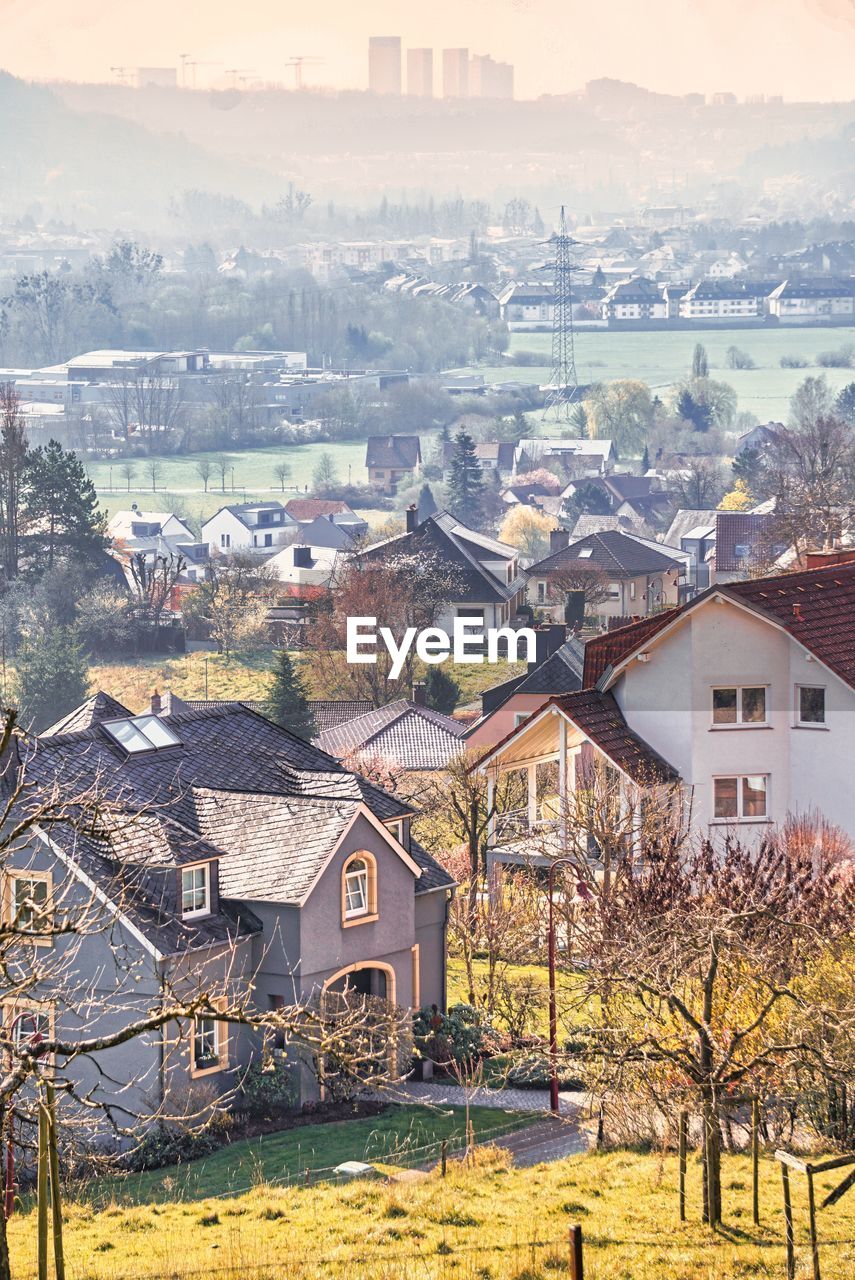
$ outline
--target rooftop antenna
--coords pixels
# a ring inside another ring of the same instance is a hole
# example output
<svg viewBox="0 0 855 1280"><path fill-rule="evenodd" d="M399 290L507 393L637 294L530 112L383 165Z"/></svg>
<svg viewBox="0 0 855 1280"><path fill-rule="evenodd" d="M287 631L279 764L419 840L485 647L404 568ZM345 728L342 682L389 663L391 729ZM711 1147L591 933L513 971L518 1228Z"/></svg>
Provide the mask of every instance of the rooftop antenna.
<svg viewBox="0 0 855 1280"><path fill-rule="evenodd" d="M561 206L558 233L551 236L548 243L554 247L553 280L552 366L550 380L545 389L546 395L542 418L558 422L571 420L571 408L578 394L578 380L576 371L574 333L572 315L571 277L572 271L571 246L578 243L567 234L565 207Z"/></svg>

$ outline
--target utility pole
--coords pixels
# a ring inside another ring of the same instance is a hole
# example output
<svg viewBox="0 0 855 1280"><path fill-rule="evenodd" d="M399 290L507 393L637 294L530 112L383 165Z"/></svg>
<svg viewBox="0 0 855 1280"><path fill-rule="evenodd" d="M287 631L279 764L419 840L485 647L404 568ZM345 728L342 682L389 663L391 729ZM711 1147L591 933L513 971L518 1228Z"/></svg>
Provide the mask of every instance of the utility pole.
<svg viewBox="0 0 855 1280"><path fill-rule="evenodd" d="M570 420L572 405L578 393L572 311L571 276L572 271L571 246L576 243L567 233L565 209L562 205L558 233L550 237L549 243L554 247L553 280L552 365L550 380L546 388L543 420L550 419L558 422Z"/></svg>

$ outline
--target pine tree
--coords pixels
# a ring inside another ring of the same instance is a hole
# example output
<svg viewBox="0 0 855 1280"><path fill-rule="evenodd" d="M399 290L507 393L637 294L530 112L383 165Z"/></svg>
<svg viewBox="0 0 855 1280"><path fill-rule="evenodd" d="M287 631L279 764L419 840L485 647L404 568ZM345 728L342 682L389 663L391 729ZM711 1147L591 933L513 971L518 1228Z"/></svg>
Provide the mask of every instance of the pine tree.
<svg viewBox="0 0 855 1280"><path fill-rule="evenodd" d="M287 650L283 649L277 652L272 679L265 705L265 712L269 719L303 740L309 741L318 734L315 721L308 703L308 692L302 675L292 662Z"/></svg>
<svg viewBox="0 0 855 1280"><path fill-rule="evenodd" d="M460 687L454 679L443 672L439 665L430 665L425 678L425 690L428 707L447 715L451 714L456 706L460 695Z"/></svg>
<svg viewBox="0 0 855 1280"><path fill-rule="evenodd" d="M421 523L438 510L437 504L435 500L429 483L424 483L419 493L417 501L417 508L418 522Z"/></svg>
<svg viewBox="0 0 855 1280"><path fill-rule="evenodd" d="M650 464L649 449L647 445L645 445L643 451L641 462L641 467L642 475L645 475L650 468Z"/></svg>
<svg viewBox="0 0 855 1280"><path fill-rule="evenodd" d="M66 452L56 439L28 452L23 475L22 500L29 530L21 539L23 553L29 570L38 573L51 570L59 559L72 559L77 564L95 561L106 545L103 533L104 524L95 489L78 457L72 452Z"/></svg>
<svg viewBox="0 0 855 1280"><path fill-rule="evenodd" d="M454 449L451 460L448 488L448 505L451 512L462 522L472 527L478 527L483 515L483 495L484 485L481 466L476 454L475 444L471 436L462 430L456 435Z"/></svg>
<svg viewBox="0 0 855 1280"><path fill-rule="evenodd" d="M694 349L692 363L692 378L707 378L709 375L709 366L708 359L705 347L701 343L697 343Z"/></svg>
<svg viewBox="0 0 855 1280"><path fill-rule="evenodd" d="M15 660L16 674L14 695L21 725L39 732L81 704L88 697L89 675L85 656L72 630L66 627L56 627L25 639L18 650Z"/></svg>

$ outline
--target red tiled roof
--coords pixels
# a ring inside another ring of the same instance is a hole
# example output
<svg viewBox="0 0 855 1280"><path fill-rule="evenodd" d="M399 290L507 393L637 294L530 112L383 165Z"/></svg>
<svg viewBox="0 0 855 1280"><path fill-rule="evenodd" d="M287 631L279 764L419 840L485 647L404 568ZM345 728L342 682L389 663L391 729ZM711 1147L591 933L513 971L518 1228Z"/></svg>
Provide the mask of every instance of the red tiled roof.
<svg viewBox="0 0 855 1280"><path fill-rule="evenodd" d="M327 500L312 498L292 498L285 505L285 509L295 520L304 521L311 521L318 517L348 512L349 508L345 502L340 500Z"/></svg>
<svg viewBox="0 0 855 1280"><path fill-rule="evenodd" d="M668 762L629 728L612 694L584 689L553 701L600 751L607 756L626 774L636 782L649 785L658 782L676 782L680 776Z"/></svg>
<svg viewBox="0 0 855 1280"><path fill-rule="evenodd" d="M849 562L800 572L716 585L702 596L678 609L667 610L590 640L585 647L583 689L593 688L608 666L615 666L676 618L712 593L735 599L764 614L786 629L794 638L849 684L855 687L855 563Z"/></svg>
<svg viewBox="0 0 855 1280"><path fill-rule="evenodd" d="M720 590L769 615L818 658L850 685L855 686L855 563L844 563L801 572L728 584Z"/></svg>
<svg viewBox="0 0 855 1280"><path fill-rule="evenodd" d="M665 610L608 632L586 642L584 654L583 689L589 689L595 686L607 667L616 665L639 645L657 633L680 613L682 609Z"/></svg>

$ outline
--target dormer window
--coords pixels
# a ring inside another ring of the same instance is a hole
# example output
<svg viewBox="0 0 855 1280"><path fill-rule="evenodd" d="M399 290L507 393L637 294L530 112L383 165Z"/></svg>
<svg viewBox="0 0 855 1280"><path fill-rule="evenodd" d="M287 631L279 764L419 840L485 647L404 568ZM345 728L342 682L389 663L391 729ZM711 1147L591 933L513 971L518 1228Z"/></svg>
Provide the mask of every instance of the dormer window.
<svg viewBox="0 0 855 1280"><path fill-rule="evenodd" d="M199 917L210 914L211 908L210 863L205 863L183 868L181 872L181 914L184 919Z"/></svg>
<svg viewBox="0 0 855 1280"><path fill-rule="evenodd" d="M145 714L139 716L102 722L102 726L115 743L121 747L128 755L144 753L182 745L181 741L167 725L155 715Z"/></svg>

